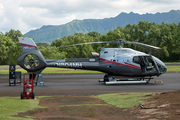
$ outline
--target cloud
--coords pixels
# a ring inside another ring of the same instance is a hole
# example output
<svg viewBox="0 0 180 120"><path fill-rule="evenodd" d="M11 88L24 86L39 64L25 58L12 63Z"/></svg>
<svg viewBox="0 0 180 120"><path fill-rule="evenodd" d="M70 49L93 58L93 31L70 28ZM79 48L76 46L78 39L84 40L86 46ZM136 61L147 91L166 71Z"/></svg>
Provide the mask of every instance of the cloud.
<svg viewBox="0 0 180 120"><path fill-rule="evenodd" d="M179 9L180 2L177 0L37 0L16 0L16 3L12 0L0 0L0 31L5 33L5 32L10 30L11 29L19 30L23 33L25 33L33 29L36 29L41 27L44 25L59 25L67 23L75 19L101 19L105 18L114 17L121 13L121 12L125 12L128 13L132 11L132 12L142 14L149 13L164 12L168 12L173 9L177 10L178 9Z"/></svg>
<svg viewBox="0 0 180 120"><path fill-rule="evenodd" d="M171 4L175 4L180 3L179 0L141 0L139 1L146 2L155 4L159 3L157 4L169 4L167 5Z"/></svg>

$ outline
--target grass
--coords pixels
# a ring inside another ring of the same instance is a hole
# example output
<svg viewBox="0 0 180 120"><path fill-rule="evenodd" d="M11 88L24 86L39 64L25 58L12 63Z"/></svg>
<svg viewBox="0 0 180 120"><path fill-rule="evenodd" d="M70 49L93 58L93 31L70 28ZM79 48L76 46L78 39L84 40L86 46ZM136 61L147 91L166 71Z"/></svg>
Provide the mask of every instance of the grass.
<svg viewBox="0 0 180 120"><path fill-rule="evenodd" d="M180 70L180 66L167 66L167 72L171 73L172 72L178 72L179 74Z"/></svg>
<svg viewBox="0 0 180 120"><path fill-rule="evenodd" d="M180 62L164 62L164 64L180 64Z"/></svg>
<svg viewBox="0 0 180 120"><path fill-rule="evenodd" d="M132 107L136 105L138 105L142 103L142 100L146 98L145 96L153 93L116 93L114 94L104 94L96 96L98 97L98 98L103 100L108 104L110 104L117 107L124 108L128 108Z"/></svg>
<svg viewBox="0 0 180 120"><path fill-rule="evenodd" d="M84 70L76 69L77 70L73 69L61 68L45 68L47 69L43 70L42 74L79 74L77 73L81 74L82 72L82 74L89 73L102 73L97 71Z"/></svg>
<svg viewBox="0 0 180 120"><path fill-rule="evenodd" d="M0 65L0 67L9 67L9 65Z"/></svg>
<svg viewBox="0 0 180 120"><path fill-rule="evenodd" d="M47 69L43 70L42 74L90 74L103 73L98 71L83 70L65 69L67 68L45 68ZM180 66L167 66L167 71L168 73L175 72L180 72ZM0 75L7 75L9 74L9 70L0 70ZM28 72L23 69L18 69L15 71L21 71L22 75L23 74Z"/></svg>
<svg viewBox="0 0 180 120"><path fill-rule="evenodd" d="M102 73L102 72L97 71L85 70L75 69L77 70L72 69L62 68L45 68L42 73L43 74L86 74L90 73L88 74ZM0 70L0 75L8 75L9 74L9 70ZM22 74L27 73L27 71L23 69L16 69L16 71L21 71Z"/></svg>
<svg viewBox="0 0 180 120"><path fill-rule="evenodd" d="M51 97L49 96L39 96L37 97L38 99L36 100L29 99L25 100L21 100L20 97L0 97L0 120L22 120L25 118L13 117L9 117L12 115L14 115L20 112L23 112L37 108L43 108L39 106L38 107L39 101L40 98L41 99L44 97ZM114 94L105 94L94 96L96 97L103 100L108 104L110 104L117 107L124 108L129 108L136 105L141 104L142 104L142 99L144 99L146 98L145 95L153 94L151 93L116 93ZM80 106L85 106L88 104L83 104L81 105L74 105L58 106L61 107ZM97 105L101 106L106 104L94 104L92 105ZM26 116L26 119L31 119L33 117L29 116L28 117L28 118Z"/></svg>
<svg viewBox="0 0 180 120"><path fill-rule="evenodd" d="M45 68L42 73L43 74L88 74L103 73L98 71L84 70L78 69L74 70L76 69L61 68L53 68L47 67L49 68ZM180 66L167 66L167 71L168 73L175 72L180 72ZM7 75L9 74L9 70L0 70L0 75ZM21 71L22 75L23 74L28 72L23 69L18 69L15 71ZM171 64L176 64L174 63L168 63ZM177 63L179 63L178 61Z"/></svg>
<svg viewBox="0 0 180 120"><path fill-rule="evenodd" d="M38 108L40 108L40 106L38 106L39 100L33 100L29 99L25 100L21 100L20 97L0 97L0 120L22 120L20 119L24 120L22 119L24 118L10 117L10 115L14 115L20 112L22 112L33 109Z"/></svg>

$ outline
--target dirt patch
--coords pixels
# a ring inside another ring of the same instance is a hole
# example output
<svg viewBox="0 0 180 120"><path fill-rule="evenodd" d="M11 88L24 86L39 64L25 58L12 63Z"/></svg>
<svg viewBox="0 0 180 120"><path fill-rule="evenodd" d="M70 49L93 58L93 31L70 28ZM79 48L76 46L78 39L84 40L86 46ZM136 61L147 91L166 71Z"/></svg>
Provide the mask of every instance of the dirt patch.
<svg viewBox="0 0 180 120"><path fill-rule="evenodd" d="M168 92L166 92L158 94L155 94L151 96L143 101L142 105L134 107L135 108L130 108L129 111L130 109L132 113L139 114L138 117L139 118L143 118L157 120L180 120L180 90L176 91Z"/></svg>
<svg viewBox="0 0 180 120"><path fill-rule="evenodd" d="M87 104L106 104L105 102L101 100L94 97L86 96L65 96L63 97L57 97L45 98L41 99L41 100L39 104L41 106L47 106L52 107L66 105L78 105L82 104L80 105Z"/></svg>
<svg viewBox="0 0 180 120"><path fill-rule="evenodd" d="M128 112L124 109L115 107L111 105L106 104L105 102L97 98L89 96L66 96L62 97L49 97L41 99L39 105L42 106L46 106L49 108L41 108L32 110L22 113L20 113L14 117L22 117L31 116L35 119L46 120L60 120L58 119L65 120L111 120L109 119L118 120L129 120L127 119L134 120L146 120L144 119L138 118L137 119L135 115ZM71 105L73 106L68 106Z"/></svg>
<svg viewBox="0 0 180 120"><path fill-rule="evenodd" d="M126 109L114 107L114 106L106 104L105 102L97 98L89 96L71 96L57 97L45 98L41 99L39 106L47 106L47 108L41 108L28 111L23 113L19 113L16 117L20 117L31 116L35 119L48 120L60 120L58 119L65 120L111 120L109 119L116 120L169 120L180 120L180 90L177 91L168 92L157 94L149 95L148 94L147 99L143 100L143 104L140 105L135 107ZM68 106L68 105L72 105L73 106Z"/></svg>
<svg viewBox="0 0 180 120"><path fill-rule="evenodd" d="M132 115L128 115L130 114L122 110L125 110L123 109L108 105L100 105L102 106L96 105L90 105L86 106L69 106L63 107L49 108L42 112L37 114L34 114L33 116L38 118L39 119L49 119L56 118L72 119L72 118L76 120L77 118L77 120L81 119L86 120L93 120L91 119L98 120L111 120L109 119L116 120L122 120L127 119L127 117L131 119L132 120L133 120L136 118Z"/></svg>

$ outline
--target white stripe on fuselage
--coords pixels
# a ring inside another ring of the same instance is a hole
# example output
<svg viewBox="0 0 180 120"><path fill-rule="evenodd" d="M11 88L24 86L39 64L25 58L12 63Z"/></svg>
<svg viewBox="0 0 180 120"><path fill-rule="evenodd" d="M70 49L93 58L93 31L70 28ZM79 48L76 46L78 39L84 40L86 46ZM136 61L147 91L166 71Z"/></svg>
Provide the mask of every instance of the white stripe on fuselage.
<svg viewBox="0 0 180 120"><path fill-rule="evenodd" d="M62 67L73 68L82 68L82 63L70 63L64 62L66 63L62 62L64 63L56 63L57 68L58 67Z"/></svg>

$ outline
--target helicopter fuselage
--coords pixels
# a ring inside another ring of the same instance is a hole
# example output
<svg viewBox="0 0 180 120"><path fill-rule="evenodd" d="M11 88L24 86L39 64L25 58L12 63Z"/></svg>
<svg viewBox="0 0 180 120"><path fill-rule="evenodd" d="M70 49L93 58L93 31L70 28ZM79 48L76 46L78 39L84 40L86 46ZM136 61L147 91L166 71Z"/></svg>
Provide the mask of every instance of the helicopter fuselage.
<svg viewBox="0 0 180 120"><path fill-rule="evenodd" d="M136 81L136 83L147 83L152 79L151 76L158 76L166 72L167 69L164 63L160 60L152 55L141 52L128 48L103 48L100 54L93 52L91 53L93 58L78 58L59 60L45 60L43 56L36 45L32 39L28 38L19 38L19 41L21 45L23 51L22 55L18 58L17 63L24 69L31 73L38 74L42 72L46 67L54 67L65 68L80 69L91 70L100 71L106 73L106 74L103 81L106 83L111 84L117 83L115 76L120 76L135 77L138 79L136 80L143 79L143 81ZM159 49L159 48L152 46L140 43L128 42L129 43L137 44L140 46L146 46L144 47ZM125 42L126 41L119 40L118 43ZM144 79L149 79L148 81L144 81ZM103 42L95 42L98 43L105 43ZM142 78L137 78L138 77L144 77ZM147 76L150 78L145 78ZM108 40L107 43L109 43ZM75 44L78 45L80 44Z"/></svg>
<svg viewBox="0 0 180 120"><path fill-rule="evenodd" d="M47 67L53 67L68 68L79 69L92 70L104 72L108 74L109 75L128 76L153 76L157 75L158 76L163 73L165 73L167 68L166 67L164 63L157 58L148 54L142 53L144 52L139 52L129 48L103 48L101 52L100 53L99 57L95 58L77 58L61 60L48 60L46 61L47 65Z"/></svg>

